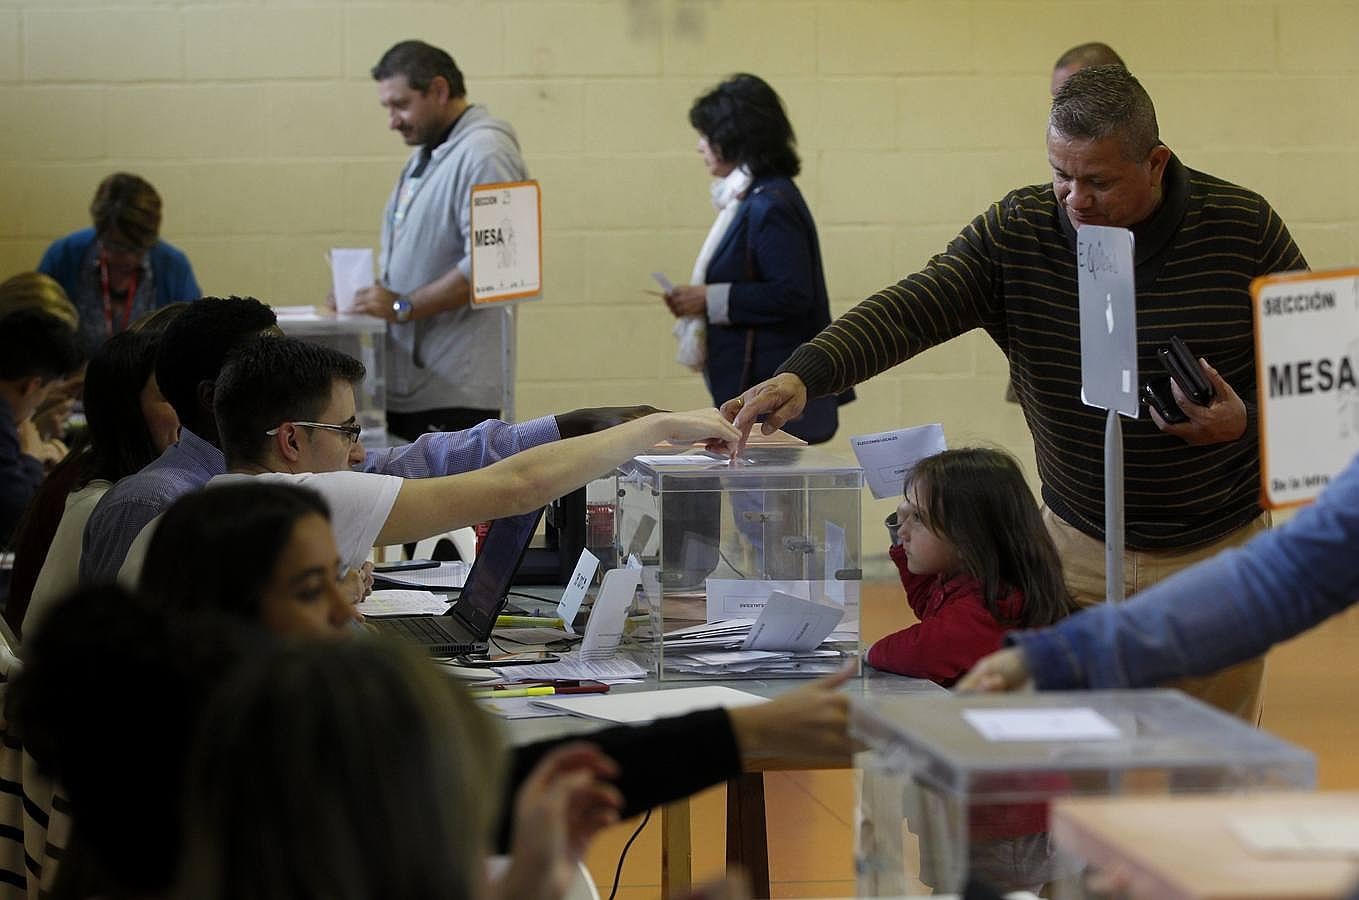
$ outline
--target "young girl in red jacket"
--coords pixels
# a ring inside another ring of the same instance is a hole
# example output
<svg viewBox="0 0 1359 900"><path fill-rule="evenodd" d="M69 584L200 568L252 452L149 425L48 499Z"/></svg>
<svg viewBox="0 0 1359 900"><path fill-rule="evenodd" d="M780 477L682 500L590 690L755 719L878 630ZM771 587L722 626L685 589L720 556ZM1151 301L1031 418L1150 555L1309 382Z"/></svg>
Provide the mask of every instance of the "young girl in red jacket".
<svg viewBox="0 0 1359 900"><path fill-rule="evenodd" d="M907 476L903 499L897 510L898 531L890 552L919 623L875 641L866 656L869 666L950 686L983 657L1000 648L1005 631L1049 625L1074 609L1055 547L1042 522L1038 506L1015 459L1000 451L980 447L945 451L921 461ZM923 790L907 826L921 838L921 881L936 888L948 882L953 867L964 864L969 875L1001 890L1036 890L1064 868L1047 834L1047 803L975 804L968 809L967 861L950 861L950 842L933 833L948 816L939 810L939 800ZM989 790L1059 792L1066 782L1063 776L990 775Z"/></svg>
<svg viewBox="0 0 1359 900"><path fill-rule="evenodd" d="M984 656L1000 648L1006 631L1050 625L1073 610L1056 549L1042 522L1039 509L1015 459L1000 451L980 447L945 451L921 461L908 475L897 514L899 542L889 548L918 623L876 641L868 651L867 663L876 668L951 686Z"/></svg>

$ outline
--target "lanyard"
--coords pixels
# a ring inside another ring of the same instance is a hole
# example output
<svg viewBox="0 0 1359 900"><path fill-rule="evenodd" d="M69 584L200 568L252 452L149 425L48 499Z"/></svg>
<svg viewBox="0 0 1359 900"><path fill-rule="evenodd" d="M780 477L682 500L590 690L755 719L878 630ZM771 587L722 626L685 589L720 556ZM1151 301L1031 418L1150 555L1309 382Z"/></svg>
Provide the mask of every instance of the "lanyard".
<svg viewBox="0 0 1359 900"><path fill-rule="evenodd" d="M108 336L112 336L127 327L130 323L133 305L137 287L137 276L134 272L129 283L124 304L122 327L115 330L114 312L111 297L110 281L106 251L101 246L100 251L99 262L104 313Z"/></svg>

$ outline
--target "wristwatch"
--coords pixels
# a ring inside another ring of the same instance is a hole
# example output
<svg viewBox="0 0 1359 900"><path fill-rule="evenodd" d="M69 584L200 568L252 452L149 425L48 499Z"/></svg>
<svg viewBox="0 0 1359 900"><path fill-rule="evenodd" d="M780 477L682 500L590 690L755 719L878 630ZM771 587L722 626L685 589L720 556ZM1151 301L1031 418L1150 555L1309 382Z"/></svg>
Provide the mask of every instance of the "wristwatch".
<svg viewBox="0 0 1359 900"><path fill-rule="evenodd" d="M405 323L410 320L413 312L413 306L406 295L402 295L393 301L392 308L396 323Z"/></svg>

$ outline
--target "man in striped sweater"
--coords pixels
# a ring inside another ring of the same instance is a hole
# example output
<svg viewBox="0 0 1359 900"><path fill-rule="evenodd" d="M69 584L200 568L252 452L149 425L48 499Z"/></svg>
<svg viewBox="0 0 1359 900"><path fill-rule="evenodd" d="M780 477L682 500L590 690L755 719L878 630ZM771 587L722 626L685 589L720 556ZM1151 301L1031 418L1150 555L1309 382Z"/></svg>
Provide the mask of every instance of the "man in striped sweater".
<svg viewBox="0 0 1359 900"><path fill-rule="evenodd" d="M722 411L746 432L762 413L766 433L799 414L807 398L837 393L972 328L984 328L1008 356L1016 392L1034 439L1046 520L1062 555L1068 581L1079 601L1092 604L1104 598L1103 412L1081 403L1079 317L1075 240L1080 225L1122 226L1134 231L1139 367L1144 373L1161 369L1155 350L1177 334L1197 351L1217 399L1199 408L1175 390L1189 421L1171 426L1156 416L1122 421L1125 453L1126 591L1130 594L1269 527L1257 503L1259 479L1251 279L1268 273L1307 267L1281 219L1258 194L1184 166L1159 139L1153 103L1138 81L1122 66L1094 66L1073 74L1054 97L1046 140L1053 183L1016 189L984 211L922 269L866 299L793 353L775 376L724 404ZM1250 721L1257 721L1263 659L1177 686Z"/></svg>

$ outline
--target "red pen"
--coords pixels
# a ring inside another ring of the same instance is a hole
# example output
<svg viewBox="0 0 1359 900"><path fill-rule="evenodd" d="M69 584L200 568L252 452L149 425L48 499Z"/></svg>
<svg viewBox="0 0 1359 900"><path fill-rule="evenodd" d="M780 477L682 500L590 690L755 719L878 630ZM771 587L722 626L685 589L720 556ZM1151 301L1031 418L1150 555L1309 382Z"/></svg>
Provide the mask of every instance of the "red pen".
<svg viewBox="0 0 1359 900"><path fill-rule="evenodd" d="M585 681L574 685L563 685L555 687L555 693L560 695L575 694L602 694L608 692L610 686L606 683L594 681Z"/></svg>

